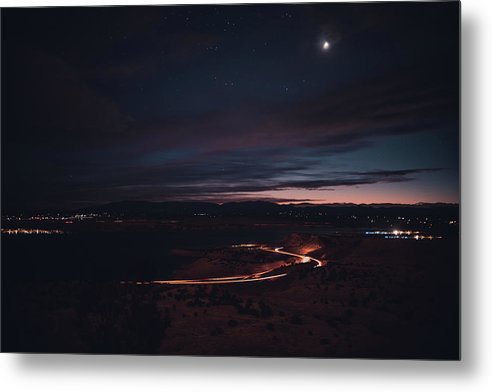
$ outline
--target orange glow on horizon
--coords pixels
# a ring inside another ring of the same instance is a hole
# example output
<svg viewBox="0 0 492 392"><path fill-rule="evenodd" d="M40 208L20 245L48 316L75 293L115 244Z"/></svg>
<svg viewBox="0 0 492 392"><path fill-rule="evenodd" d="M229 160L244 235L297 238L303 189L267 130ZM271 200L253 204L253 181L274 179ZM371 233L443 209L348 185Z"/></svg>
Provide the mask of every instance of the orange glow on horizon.
<svg viewBox="0 0 492 392"><path fill-rule="evenodd" d="M442 190L430 189L416 189L409 183L404 187L400 184L383 184L365 185L357 187L344 186L329 190L318 189L314 190L304 189L291 189L275 191L269 191L252 193L248 195L252 199L278 199L278 204L294 204L299 203L322 204L340 203L367 204L406 204L429 203L459 203L459 195L446 194Z"/></svg>

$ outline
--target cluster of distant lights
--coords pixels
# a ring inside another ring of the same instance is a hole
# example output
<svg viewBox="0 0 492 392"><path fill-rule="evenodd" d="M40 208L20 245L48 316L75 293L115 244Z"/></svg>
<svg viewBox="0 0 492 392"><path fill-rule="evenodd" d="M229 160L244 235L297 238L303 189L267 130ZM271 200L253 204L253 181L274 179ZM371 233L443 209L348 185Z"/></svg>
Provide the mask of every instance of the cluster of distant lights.
<svg viewBox="0 0 492 392"><path fill-rule="evenodd" d="M22 216L5 216L3 219L6 221L46 221L44 220L53 221L65 221L70 222L76 220L80 221L81 220L93 219L101 216L99 214L95 214L89 213L91 214L76 214L68 216L63 216L58 214L56 215L44 215Z"/></svg>
<svg viewBox="0 0 492 392"><path fill-rule="evenodd" d="M394 239L415 240L428 240L439 239L443 238L440 236L424 235L420 234L420 232L416 231L406 231L395 230L391 231L366 231L365 234L368 235L377 235L384 236L385 239Z"/></svg>
<svg viewBox="0 0 492 392"><path fill-rule="evenodd" d="M258 244L250 243L244 243L242 244L237 244L230 246L233 248L250 248L259 247L259 245Z"/></svg>
<svg viewBox="0 0 492 392"><path fill-rule="evenodd" d="M47 235L60 234L64 234L64 231L60 230L35 229L28 229L21 228L17 229L1 229L1 233L3 234L12 235Z"/></svg>

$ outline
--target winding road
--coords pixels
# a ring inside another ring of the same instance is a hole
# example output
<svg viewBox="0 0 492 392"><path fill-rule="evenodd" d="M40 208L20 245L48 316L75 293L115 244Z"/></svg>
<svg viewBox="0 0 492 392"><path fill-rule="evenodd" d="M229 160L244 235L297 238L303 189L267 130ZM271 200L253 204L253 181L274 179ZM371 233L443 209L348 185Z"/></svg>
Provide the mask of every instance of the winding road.
<svg viewBox="0 0 492 392"><path fill-rule="evenodd" d="M288 274L286 273L268 275L277 268L272 268L267 270L252 274L221 277L217 277L196 279L157 280L144 282L136 282L136 284L159 284L182 285L192 285L215 284L226 284L251 282L273 280L286 276ZM315 263L314 268L320 267L324 265L323 261L309 256L283 251L281 247L274 248L259 246L258 249L267 252L283 254L300 259L296 264L307 263ZM248 247L252 247L249 244Z"/></svg>

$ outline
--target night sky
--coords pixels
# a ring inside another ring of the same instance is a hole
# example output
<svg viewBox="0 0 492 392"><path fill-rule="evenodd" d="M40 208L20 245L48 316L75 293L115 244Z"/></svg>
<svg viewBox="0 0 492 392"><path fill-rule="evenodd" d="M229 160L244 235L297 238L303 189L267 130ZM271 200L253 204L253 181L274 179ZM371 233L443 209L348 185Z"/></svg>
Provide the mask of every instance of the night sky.
<svg viewBox="0 0 492 392"><path fill-rule="evenodd" d="M433 3L404 3L216 6L2 9L2 207L4 211L67 209L122 200L196 200L218 202L249 200L324 203L339 202L372 203L459 202L459 3Z"/></svg>

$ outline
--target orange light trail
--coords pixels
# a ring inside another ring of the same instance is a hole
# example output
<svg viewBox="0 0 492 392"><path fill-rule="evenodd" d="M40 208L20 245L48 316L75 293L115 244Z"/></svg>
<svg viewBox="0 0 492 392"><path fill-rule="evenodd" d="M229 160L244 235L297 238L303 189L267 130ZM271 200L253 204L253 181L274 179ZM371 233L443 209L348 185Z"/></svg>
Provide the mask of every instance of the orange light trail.
<svg viewBox="0 0 492 392"><path fill-rule="evenodd" d="M215 284L247 283L252 282L278 279L287 275L287 273L284 273L272 275L266 275L271 272L276 268L270 268L270 269L257 273L246 275L240 275L221 277L215 277L196 279L157 280L149 281L142 281L134 282L138 285L147 284L158 284L181 285L192 285ZM281 250L281 247L273 248L260 246L258 249L268 252L288 255L299 259L301 260L294 264L315 262L316 264L314 268L320 267L324 265L324 262L318 259L308 256L285 251ZM253 244L248 244L249 248Z"/></svg>
<svg viewBox="0 0 492 392"><path fill-rule="evenodd" d="M179 280L157 281L152 281L149 283L158 284L186 285L207 284L217 284L240 283L259 281L268 280L272 280L288 275L285 273L281 274L261 277L247 276L243 278L239 279L231 279L231 277L219 278L208 278L192 280Z"/></svg>

